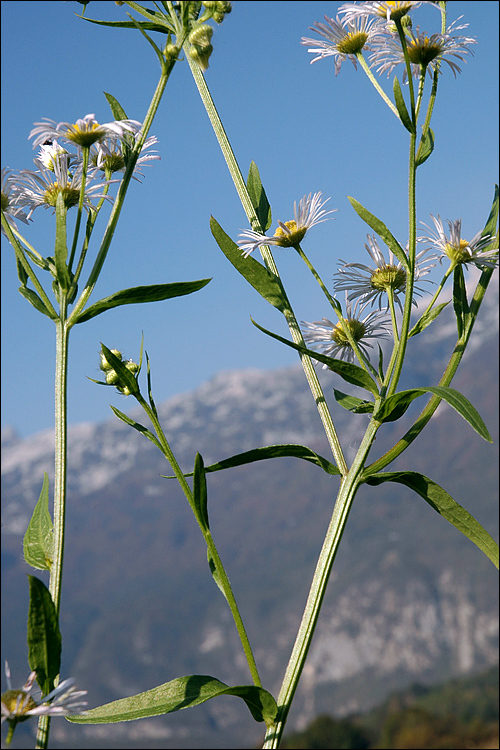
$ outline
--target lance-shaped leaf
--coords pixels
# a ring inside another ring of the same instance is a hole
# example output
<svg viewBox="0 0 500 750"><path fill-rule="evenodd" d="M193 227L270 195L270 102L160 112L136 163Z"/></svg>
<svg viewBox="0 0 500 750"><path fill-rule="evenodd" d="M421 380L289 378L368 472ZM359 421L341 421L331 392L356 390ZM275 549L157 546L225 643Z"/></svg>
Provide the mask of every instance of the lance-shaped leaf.
<svg viewBox="0 0 500 750"><path fill-rule="evenodd" d="M417 322L412 328L409 333L409 337L416 335L420 333L429 325L435 320L442 311L450 302L446 302L438 305L425 312Z"/></svg>
<svg viewBox="0 0 500 750"><path fill-rule="evenodd" d="M250 198L263 232L266 232L271 225L272 221L272 217L271 208L264 189L262 185L258 168L253 160L250 165L247 183L247 187Z"/></svg>
<svg viewBox="0 0 500 750"><path fill-rule="evenodd" d="M106 98L111 109L114 118L116 121L129 119L128 118L125 111L116 98L107 92L103 92Z"/></svg>
<svg viewBox="0 0 500 750"><path fill-rule="evenodd" d="M355 210L358 214L381 238L407 270L409 270L409 263L405 252L384 223L365 208L354 198L348 196L348 199Z"/></svg>
<svg viewBox="0 0 500 750"><path fill-rule="evenodd" d="M44 478L42 487L38 501L35 507L24 537L23 544L24 558L26 563L39 570L50 570L53 559L53 525L49 510L49 482L47 473L44 471Z"/></svg>
<svg viewBox="0 0 500 750"><path fill-rule="evenodd" d="M160 301L190 294L199 290L208 284L211 279L196 280L198 281L179 282L141 286L119 291L108 297L100 300L83 311L78 317L76 321L78 323L84 322L108 310L122 305L147 303Z"/></svg>
<svg viewBox="0 0 500 750"><path fill-rule="evenodd" d="M69 721L80 724L101 724L127 721L174 712L179 710L196 706L218 696L231 695L239 697L246 703L254 719L259 722L263 721L270 726L276 717L277 709L276 703L272 695L264 689L251 685L231 687L213 677L206 675L191 675L178 678L142 693L112 702L87 711L83 714L68 717Z"/></svg>
<svg viewBox="0 0 500 750"><path fill-rule="evenodd" d="M116 416L122 421L132 427L145 436L154 443L159 450L163 453L163 449L161 445L158 440L153 433L144 426L134 420L119 410L115 407L111 405L110 407Z"/></svg>
<svg viewBox="0 0 500 750"><path fill-rule="evenodd" d="M448 403L453 408L467 421L480 436L489 442L493 442L491 437L481 417L475 408L465 396L455 389L443 386L431 386L429 387L415 388L399 392L387 398L374 414L374 418L382 422L391 422L399 418L406 410L413 400L427 393L432 393Z"/></svg>
<svg viewBox="0 0 500 750"><path fill-rule="evenodd" d="M272 305L282 312L286 310L288 306L277 277L270 273L266 267L251 257L244 258L240 249L223 230L215 219L211 216L210 223L212 233L222 251L236 269L254 288L258 293Z"/></svg>
<svg viewBox="0 0 500 750"><path fill-rule="evenodd" d="M417 167L424 163L429 157L432 153L434 149L434 134L431 128L429 128L422 137L417 151L416 158L416 165Z"/></svg>
<svg viewBox="0 0 500 750"><path fill-rule="evenodd" d="M404 99L398 79L394 76L393 88L396 107L402 123L411 134L415 134L415 127L409 115Z"/></svg>
<svg viewBox="0 0 500 750"><path fill-rule="evenodd" d="M471 514L458 503L441 487L423 474L411 471L400 471L375 474L365 480L369 485L378 485L386 481L396 482L405 485L423 497L428 504L476 545L494 563L497 568L499 567L499 557L498 546L491 536Z"/></svg>
<svg viewBox="0 0 500 750"><path fill-rule="evenodd" d="M353 413L362 414L372 413L374 409L374 403L369 401L363 400L353 396L344 393L334 389L334 395L336 400L340 406Z"/></svg>
<svg viewBox="0 0 500 750"><path fill-rule="evenodd" d="M339 475L340 472L337 467L325 458L305 446L294 444L279 444L253 449L240 453L228 458L205 467L205 473L214 472L247 464L266 459L292 457L302 459L310 462L320 467L327 473L331 475ZM193 474L186 474L187 477ZM165 478L175 478L170 476Z"/></svg>
<svg viewBox="0 0 500 750"><path fill-rule="evenodd" d="M378 389L376 383L367 372L360 367L351 363L329 357L288 340L276 334L269 331L251 319L253 324L261 331L292 348L326 365L345 380L350 383L368 390L375 395L379 395Z"/></svg>
<svg viewBox="0 0 500 750"><path fill-rule="evenodd" d="M23 285L19 289L20 294L24 297L40 312L48 317L52 319L57 319L57 315L49 310L41 299L36 292Z"/></svg>
<svg viewBox="0 0 500 750"><path fill-rule="evenodd" d="M207 504L207 489L205 471L203 460L200 454L198 452L195 458L193 488L193 499L198 515L198 519L201 524L204 531L209 529L209 524Z"/></svg>
<svg viewBox="0 0 500 750"><path fill-rule="evenodd" d="M60 670L61 646L61 635L59 629L57 616L52 598L49 591L42 581L33 576L28 576L30 589L30 598L28 616L27 638L28 642L28 659L31 669L36 672L38 683L45 695L53 689L53 683Z"/></svg>

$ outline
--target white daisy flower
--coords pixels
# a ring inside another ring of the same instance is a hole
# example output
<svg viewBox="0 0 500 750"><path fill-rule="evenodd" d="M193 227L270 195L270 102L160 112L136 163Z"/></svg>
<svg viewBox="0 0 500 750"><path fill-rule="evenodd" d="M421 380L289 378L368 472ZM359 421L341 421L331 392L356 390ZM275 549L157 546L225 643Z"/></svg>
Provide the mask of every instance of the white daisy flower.
<svg viewBox="0 0 500 750"><path fill-rule="evenodd" d="M71 678L63 681L52 691L38 701L34 699L32 693L35 682L36 672L31 672L26 682L21 689L12 689L10 669L7 662L5 662L5 669L7 689L1 696L1 722L7 721L10 725L9 736L11 737L16 724L24 721L34 716L65 716L83 713L87 702L80 699L88 692L74 689L75 680Z"/></svg>
<svg viewBox="0 0 500 750"><path fill-rule="evenodd" d="M335 292L346 291L349 301L359 297L363 303L371 302L372 306L377 301L379 309L382 309L382 301L390 289L402 312L402 305L400 296L404 296L406 290L407 274L405 269L399 261L395 262L393 253L389 250L389 262L386 261L374 236L367 235L368 243L364 246L375 264L375 268L359 263L346 263L341 259L342 266L335 275L334 288ZM415 272L415 281L429 272L435 265L436 255L423 260L428 250L424 250L416 255ZM414 296L421 296L424 291L414 284ZM412 302L415 306L417 301L413 298ZM387 298L387 309L390 303Z"/></svg>
<svg viewBox="0 0 500 750"><path fill-rule="evenodd" d="M45 122L34 123L36 127L32 129L28 137L35 139L33 143L34 148L48 141L52 142L61 139L81 147L88 147L106 137L112 136L122 138L128 133L136 134L142 126L140 122L129 119L100 124L96 121L94 114L87 114L84 118L78 119L76 123L62 122L57 123L49 118L42 118Z"/></svg>
<svg viewBox="0 0 500 750"><path fill-rule="evenodd" d="M345 332L341 321L334 323L325 317L321 321L312 322L302 321L304 341L310 346L315 348L328 356L351 362L354 362L354 351ZM344 320L354 340L365 357L369 359L368 348L373 349L372 345L366 339L387 338L390 334L390 319L379 312L373 311L363 318L362 317L366 305L357 300L353 307L346 295L346 316ZM327 365L323 363L323 369L327 369Z"/></svg>
<svg viewBox="0 0 500 750"><path fill-rule="evenodd" d="M461 70L457 63L447 58L452 57L464 61L464 56L469 54L473 55L473 51L469 49L469 45L477 43L474 38L463 36L452 36L453 32L467 28L469 24L456 25L462 16L447 28L445 34L436 33L429 36L417 28L416 33L407 28L407 50L414 77L419 77L423 66L432 77L436 68L441 62L445 62L451 69L455 77ZM374 44L374 51L370 57L370 64L374 67L378 66L377 71L381 74L387 71L388 77L397 65L406 63L398 34L387 33L384 40L379 35ZM403 80L406 81L406 68L403 74Z"/></svg>
<svg viewBox="0 0 500 750"><path fill-rule="evenodd" d="M19 220L28 225L29 218L24 209L30 205L27 197L20 192L13 174L11 168L1 168L1 209L7 221L13 229L17 230L16 220ZM2 226L1 230L4 235L6 234Z"/></svg>
<svg viewBox="0 0 500 750"><path fill-rule="evenodd" d="M31 207L29 217L38 206L55 209L57 198L60 192L63 196L65 207L69 208L78 205L82 180L82 163L70 164L72 158L70 154L61 153L52 157L51 166L47 167L40 159L33 159L39 170L21 170L16 181L16 187ZM95 170L91 170L87 176L83 205L88 210L95 209L91 199L98 199L105 198L112 201L112 198L103 192L104 183L91 184L95 174Z"/></svg>
<svg viewBox="0 0 500 750"><path fill-rule="evenodd" d="M482 236L480 231L469 241L461 238L461 219L453 221L447 221L450 234L447 234L440 216L436 217L430 214L435 226L435 232L428 225L423 224L430 232L429 236L420 236L418 241L431 243L434 250L441 252L440 263L446 256L454 266L461 264L466 265L471 264L481 269L487 267L494 268L498 262L498 240L490 235Z"/></svg>
<svg viewBox="0 0 500 750"><path fill-rule="evenodd" d="M130 143L127 138L121 139L115 136L109 136L91 146L90 151L90 163L98 169L105 173L112 174L116 172L124 172L126 168L126 154L132 150L135 142L139 136L139 132L130 138ZM142 153L159 142L155 136L150 136L146 140L141 150L141 154L137 160L134 171L144 176L141 170L146 163L153 160L159 160L161 157L154 151L147 153ZM139 179L133 175L134 179Z"/></svg>
<svg viewBox="0 0 500 750"><path fill-rule="evenodd" d="M253 230L243 231L239 236L238 244L244 257L248 257L254 250L266 245L277 245L283 247L294 247L300 243L309 229L329 218L328 214L334 213L337 209L326 211L323 207L329 199L321 200L322 193L318 192L313 195L304 196L299 202L298 208L294 201L294 219L284 223L280 221L274 236L269 237Z"/></svg>
<svg viewBox="0 0 500 750"><path fill-rule="evenodd" d="M380 24L373 20L363 17L341 21L338 15L336 19L325 16L325 24L317 22L310 29L325 38L318 40L303 37L301 41L302 45L314 45L307 51L316 55L311 63L329 56L333 56L335 64L335 75L339 74L343 60L350 59L357 70L357 55L364 49L370 49L370 43L380 32Z"/></svg>

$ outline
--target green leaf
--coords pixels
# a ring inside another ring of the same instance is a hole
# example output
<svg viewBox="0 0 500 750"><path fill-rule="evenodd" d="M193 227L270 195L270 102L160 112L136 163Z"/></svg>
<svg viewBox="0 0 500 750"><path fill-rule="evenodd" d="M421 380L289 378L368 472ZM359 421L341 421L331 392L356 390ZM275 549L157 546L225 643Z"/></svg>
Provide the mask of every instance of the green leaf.
<svg viewBox="0 0 500 750"><path fill-rule="evenodd" d="M211 574L217 586L224 597L229 604L229 602L225 589L218 571L217 567L208 547L207 548L207 558Z"/></svg>
<svg viewBox="0 0 500 750"><path fill-rule="evenodd" d="M44 478L42 487L38 501L35 507L30 521L24 537L23 544L24 558L27 564L39 570L50 570L53 559L53 525L49 510L49 481L47 473L44 471Z"/></svg>
<svg viewBox="0 0 500 750"><path fill-rule="evenodd" d="M422 137L417 151L416 158L416 167L417 167L424 163L429 157L432 153L434 149L434 133L430 127Z"/></svg>
<svg viewBox="0 0 500 750"><path fill-rule="evenodd" d="M408 471L374 474L365 481L371 485L377 485L387 481L397 482L407 486L425 499L428 504L476 545L498 568L499 564L498 546L490 535L473 516L461 506L440 486L421 473Z"/></svg>
<svg viewBox="0 0 500 750"><path fill-rule="evenodd" d="M409 270L409 261L403 249L383 222L373 215L354 198L348 196L348 199L355 210L362 219L382 238L385 243L407 270Z"/></svg>
<svg viewBox="0 0 500 750"><path fill-rule="evenodd" d="M272 221L272 217L271 208L264 189L261 182L258 168L253 160L250 165L247 183L247 187L250 198L263 232L266 232L271 225Z"/></svg>
<svg viewBox="0 0 500 750"><path fill-rule="evenodd" d="M495 236L497 229L497 225L499 209L499 190L498 185L495 185L494 197L490 213L487 222L481 236L485 236L489 235L493 237Z"/></svg>
<svg viewBox="0 0 500 750"><path fill-rule="evenodd" d="M224 695L231 695L239 697L246 703L255 721L265 721L267 725L271 725L276 717L277 709L276 703L272 695L264 689L251 685L230 687L213 677L206 675L191 675L178 678L142 693L112 702L87 711L83 714L67 717L70 722L81 724L100 724L127 721L169 713L201 704L210 699Z"/></svg>
<svg viewBox="0 0 500 750"><path fill-rule="evenodd" d="M456 317L457 323L458 338L460 339L469 326L471 318L470 313L465 282L462 265L460 264L454 268L453 289L453 305Z"/></svg>
<svg viewBox="0 0 500 750"><path fill-rule="evenodd" d="M278 444L249 450L235 455L204 468L206 473L218 471L251 463L262 460L276 458L293 457L305 460L317 465L330 475L339 475L340 472L337 467L325 458L305 446L294 444ZM191 476L191 474L186 474L186 476Z"/></svg>
<svg viewBox="0 0 500 750"><path fill-rule="evenodd" d="M393 87L395 102L401 121L404 126L411 134L415 134L415 127L409 115L404 99L398 79L394 77Z"/></svg>
<svg viewBox="0 0 500 750"><path fill-rule="evenodd" d="M28 659L31 670L36 671L37 682L45 695L52 690L54 681L60 670L61 646L61 635L59 630L57 614L49 591L42 581L29 574L30 598L28 616L27 638L28 642Z"/></svg>
<svg viewBox="0 0 500 750"><path fill-rule="evenodd" d="M346 394L335 389L333 389L335 398L339 405L351 412L361 414L372 413L374 409L374 403Z"/></svg>
<svg viewBox="0 0 500 750"><path fill-rule="evenodd" d="M163 449L157 438L145 427L139 423L136 422L115 407L110 404L110 407L115 415L122 421L135 429L139 432L144 435L155 444L158 449L163 453Z"/></svg>
<svg viewBox="0 0 500 750"><path fill-rule="evenodd" d="M67 209L65 205L62 193L58 193L56 203L56 228L55 251L54 255L57 272L57 280L62 291L68 291L71 284L70 274L66 263L68 254L66 241L67 237L66 223Z"/></svg>
<svg viewBox="0 0 500 750"><path fill-rule="evenodd" d="M211 279L203 279L196 281L149 285L136 287L119 291L108 297L100 300L82 312L78 317L76 321L78 323L84 322L110 309L123 305L156 302L171 298L187 295L197 291L207 285Z"/></svg>
<svg viewBox="0 0 500 750"><path fill-rule="evenodd" d="M209 529L209 524L207 504L207 489L205 471L203 460L201 455L197 453L195 458L193 488L193 499L198 515L198 519L204 531Z"/></svg>
<svg viewBox="0 0 500 750"><path fill-rule="evenodd" d="M57 319L57 315L51 313L36 292L30 289L25 286L21 286L19 289L20 294L24 297L40 312L48 317L52 319Z"/></svg>
<svg viewBox="0 0 500 750"><path fill-rule="evenodd" d="M420 333L429 325L435 320L442 311L450 302L446 302L436 306L425 312L409 332L409 337L416 335Z"/></svg>
<svg viewBox="0 0 500 750"><path fill-rule="evenodd" d="M106 98L111 109L114 120L118 121L128 119L124 109L121 106L115 97L108 93L104 92Z"/></svg>
<svg viewBox="0 0 500 750"><path fill-rule="evenodd" d="M384 401L379 409L374 415L375 419L382 422L389 422L394 421L402 415L414 399L429 392L444 400L464 418L480 436L489 442L493 442L491 437L481 417L475 408L464 395L455 389L443 386L430 386L402 391L389 397Z"/></svg>
<svg viewBox="0 0 500 750"><path fill-rule="evenodd" d="M327 365L333 371L339 375L345 380L350 383L368 390L376 396L380 395L376 383L366 371L354 364L330 357L297 344L269 331L251 319L253 324L260 330L270 336L303 354L307 355L313 359Z"/></svg>
<svg viewBox="0 0 500 750"><path fill-rule="evenodd" d="M211 216L210 223L211 231L221 250L236 269L260 295L272 305L282 312L286 310L288 306L277 277L270 273L266 267L251 257L244 258L239 247L223 230L215 219Z"/></svg>

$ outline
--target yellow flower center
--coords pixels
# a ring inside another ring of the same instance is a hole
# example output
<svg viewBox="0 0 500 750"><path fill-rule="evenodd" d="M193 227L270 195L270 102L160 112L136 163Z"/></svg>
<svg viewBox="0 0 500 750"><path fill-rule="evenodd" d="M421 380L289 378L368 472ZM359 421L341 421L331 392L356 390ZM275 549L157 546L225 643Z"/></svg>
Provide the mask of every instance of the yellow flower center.
<svg viewBox="0 0 500 750"><path fill-rule="evenodd" d="M30 718L30 716L24 715L31 709L36 708L37 704L29 694L21 690L8 690L1 695L2 702L7 708L10 713L15 714L11 719L18 722L20 721L24 721Z"/></svg>
<svg viewBox="0 0 500 750"><path fill-rule="evenodd" d="M458 245L453 245L449 243L446 244L444 249L445 249L446 254L453 263L457 265L465 263L470 260L472 255L470 249L469 244L465 239L461 239Z"/></svg>
<svg viewBox="0 0 500 750"><path fill-rule="evenodd" d="M60 188L57 182L54 182L52 186L45 191L44 202L53 207L55 207L59 193L61 193L63 197L65 207L70 208L78 204L79 200L79 190L67 187Z"/></svg>
<svg viewBox="0 0 500 750"><path fill-rule="evenodd" d="M394 2L388 1L381 4L377 10L377 15L386 18L388 8L390 12L390 20L398 20L408 13L411 8L412 2L404 2L398 1Z"/></svg>
<svg viewBox="0 0 500 750"><path fill-rule="evenodd" d="M347 55L359 53L363 48L368 38L368 34L361 32L353 32L347 33L345 37L337 45L337 50L341 53Z"/></svg>
<svg viewBox="0 0 500 750"><path fill-rule="evenodd" d="M431 62L439 56L442 50L442 44L438 43L431 43L427 37L419 40L413 39L407 43L408 55L411 63L418 64L426 67Z"/></svg>
<svg viewBox="0 0 500 750"><path fill-rule="evenodd" d="M388 264L376 269L372 274L370 282L373 289L382 291L390 288L394 291L404 291L406 284L406 273L404 269L391 264Z"/></svg>
<svg viewBox="0 0 500 750"><path fill-rule="evenodd" d="M291 220L284 223L290 233L286 233L282 227L277 228L274 234L279 240L276 244L283 247L293 247L300 244L307 231L306 227L298 228L295 220Z"/></svg>
<svg viewBox="0 0 500 750"><path fill-rule="evenodd" d="M348 328L354 340L358 342L362 339L366 332L366 327L362 322L356 319L349 319L343 318L344 322ZM332 330L331 335L332 340L338 345L344 347L350 347L350 343L343 326L340 321Z"/></svg>
<svg viewBox="0 0 500 750"><path fill-rule="evenodd" d="M69 127L65 135L66 138L76 144L83 147L89 147L94 143L100 141L106 135L106 131L97 123L93 123L82 127L75 124Z"/></svg>

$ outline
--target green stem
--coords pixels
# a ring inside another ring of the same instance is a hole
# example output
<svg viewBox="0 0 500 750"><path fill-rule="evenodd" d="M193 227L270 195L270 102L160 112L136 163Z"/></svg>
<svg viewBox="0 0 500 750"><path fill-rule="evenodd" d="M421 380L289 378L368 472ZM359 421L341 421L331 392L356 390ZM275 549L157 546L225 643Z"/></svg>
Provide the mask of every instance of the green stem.
<svg viewBox="0 0 500 750"><path fill-rule="evenodd" d="M393 102L389 98L376 79L373 74L371 70L362 53L363 52L357 52L356 55L358 61L372 84L381 97L398 119L400 121L400 117L397 109Z"/></svg>
<svg viewBox="0 0 500 750"><path fill-rule="evenodd" d="M199 512L194 501L192 491L178 463L164 434L155 409L152 409L140 394L136 394L135 397L150 419L152 423L164 454L172 469L187 499L204 537L210 555L213 561L218 574L218 579L231 611L246 658L253 681L256 686L262 687L262 685L247 633L229 580L217 550L210 531L200 517Z"/></svg>
<svg viewBox="0 0 500 750"><path fill-rule="evenodd" d="M218 141L240 200L249 222L253 229L257 231L262 231L241 172L228 138L221 121L202 72L197 64L187 56L194 79ZM346 474L348 469L339 439L337 434L318 378L311 360L307 355L300 355L300 359L328 439L335 461L342 475ZM268 268L275 275L281 286L287 308L284 313L294 343L306 346L300 328L287 297L286 293L281 284L281 280L273 257L268 247L262 247L262 254Z"/></svg>
<svg viewBox="0 0 500 750"><path fill-rule="evenodd" d="M375 420L371 420L352 465L341 487L318 561L303 616L277 701L278 705L278 714L275 723L267 730L263 746L267 749L279 747L287 718L301 675L317 622L334 561L355 495L359 485L364 463L380 425Z"/></svg>
<svg viewBox="0 0 500 750"><path fill-rule="evenodd" d="M56 362L55 385L55 467L53 521L53 560L51 564L49 590L54 604L57 617L59 618L63 567L65 524L66 496L67 462L67 383L69 328L66 322L66 297L61 301L61 310L60 317L56 322ZM41 716L39 719L36 746L37 750L44 750L48 745L50 722L50 716Z"/></svg>

